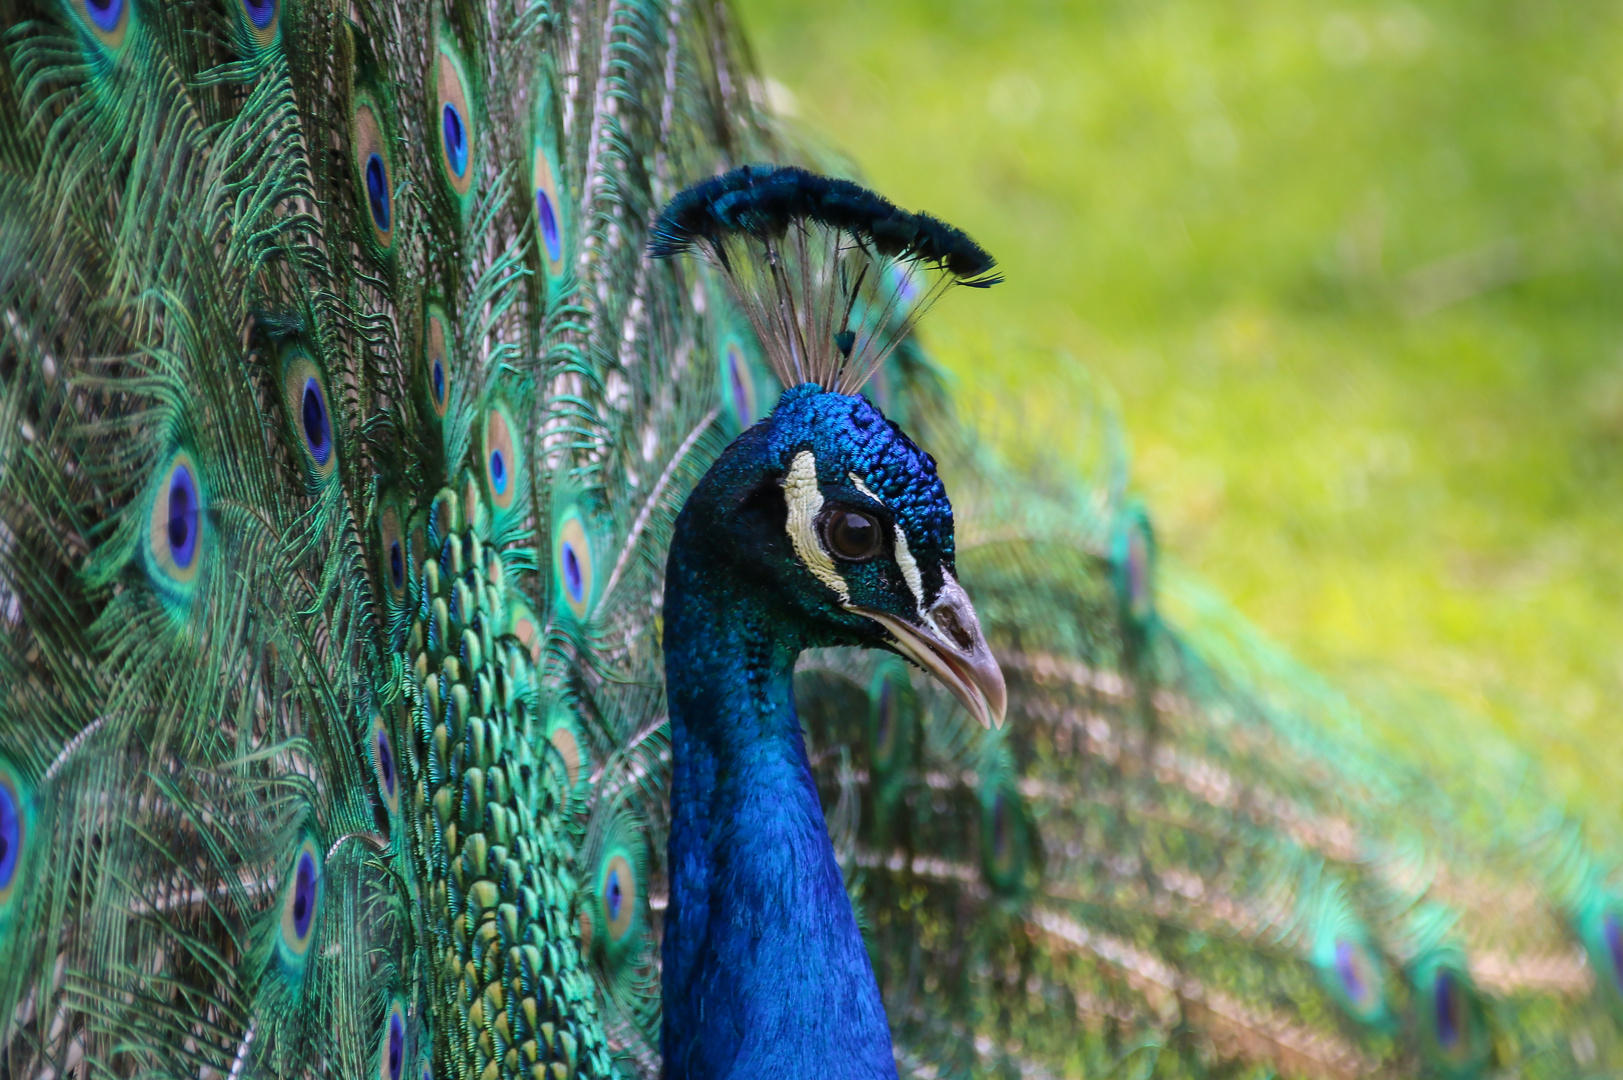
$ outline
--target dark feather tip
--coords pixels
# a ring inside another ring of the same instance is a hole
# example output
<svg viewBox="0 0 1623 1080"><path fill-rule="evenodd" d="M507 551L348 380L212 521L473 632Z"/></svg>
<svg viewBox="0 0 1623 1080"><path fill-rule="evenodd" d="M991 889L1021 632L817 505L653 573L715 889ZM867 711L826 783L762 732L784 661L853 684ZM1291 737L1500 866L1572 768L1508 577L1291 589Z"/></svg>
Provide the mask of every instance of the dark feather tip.
<svg viewBox="0 0 1623 1080"><path fill-rule="evenodd" d="M968 285L987 288L1002 278L988 275L996 261L962 231L930 215L903 211L885 198L851 181L821 176L796 166L748 165L691 185L672 198L655 220L648 247L651 258L671 258L688 252L701 242L716 250L726 235L741 233L764 240L781 235L796 221L808 221L850 234L885 257L934 265Z"/></svg>

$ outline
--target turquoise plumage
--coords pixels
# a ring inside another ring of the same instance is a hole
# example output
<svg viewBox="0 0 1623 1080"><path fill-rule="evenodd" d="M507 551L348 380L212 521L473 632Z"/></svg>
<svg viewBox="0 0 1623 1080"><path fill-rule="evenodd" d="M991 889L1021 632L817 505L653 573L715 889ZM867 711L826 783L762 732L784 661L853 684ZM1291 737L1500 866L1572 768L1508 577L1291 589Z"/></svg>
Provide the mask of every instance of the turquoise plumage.
<svg viewBox="0 0 1623 1080"><path fill-rule="evenodd" d="M739 165L798 156L774 130L727 8L710 0L602 2L0 0L0 958L0 1077L364 1075L548 1080L658 1074L672 756L661 644L665 561L678 509L724 446L770 411L781 392L747 305L707 266L647 257L652 221L681 188ZM857 318L898 343L871 378L867 394L937 460L956 507L958 570L1009 684L1008 725L989 733L942 687L888 653L815 652L794 678L813 774L905 1075L1603 1075L1623 1068L1623 900L1606 851L1475 736L1423 767L1383 753L1378 730L1189 583L1162 581L1149 513L1129 498L1110 416L1087 476L1016 477L959 423L911 325L920 283L897 272ZM1418 721L1464 731L1432 702Z"/></svg>

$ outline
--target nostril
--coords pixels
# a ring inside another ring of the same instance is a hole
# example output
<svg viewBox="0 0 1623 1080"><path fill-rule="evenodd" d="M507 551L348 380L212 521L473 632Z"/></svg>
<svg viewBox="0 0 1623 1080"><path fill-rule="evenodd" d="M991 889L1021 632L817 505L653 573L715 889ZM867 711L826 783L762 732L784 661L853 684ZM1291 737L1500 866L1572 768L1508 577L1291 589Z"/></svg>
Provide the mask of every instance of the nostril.
<svg viewBox="0 0 1623 1080"><path fill-rule="evenodd" d="M942 631L963 651L971 652L975 643L975 636L962 621L956 609L952 607L943 607L935 613L936 622Z"/></svg>

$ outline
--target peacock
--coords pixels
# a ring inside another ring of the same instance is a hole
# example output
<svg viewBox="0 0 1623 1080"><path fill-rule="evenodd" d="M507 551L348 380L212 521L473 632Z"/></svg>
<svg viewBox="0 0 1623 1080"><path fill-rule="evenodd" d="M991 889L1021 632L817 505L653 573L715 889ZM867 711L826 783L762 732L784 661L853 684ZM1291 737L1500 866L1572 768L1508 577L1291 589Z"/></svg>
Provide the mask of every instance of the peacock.
<svg viewBox="0 0 1623 1080"><path fill-rule="evenodd" d="M1428 699L1363 713L1260 639L1214 597L1161 567L1150 512L1128 492L1122 436L1104 407L1083 416L1099 440L1090 468L1018 475L972 433L915 330L932 303L997 283L991 257L959 230L871 193L772 116L730 10L719 0L0 0L0 1029L0 1078L129 1076L592 1080L614 1076L1580 1076L1623 1069L1623 897L1603 830L1562 811L1520 764ZM1382 745L1385 721L1436 731L1435 759L1409 762Z"/></svg>

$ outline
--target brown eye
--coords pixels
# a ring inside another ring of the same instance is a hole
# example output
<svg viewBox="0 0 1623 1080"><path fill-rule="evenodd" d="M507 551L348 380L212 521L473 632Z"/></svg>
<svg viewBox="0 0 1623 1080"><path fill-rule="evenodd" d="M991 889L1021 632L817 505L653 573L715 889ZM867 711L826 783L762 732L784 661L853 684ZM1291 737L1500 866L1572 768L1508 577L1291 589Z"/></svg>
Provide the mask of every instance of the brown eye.
<svg viewBox="0 0 1623 1080"><path fill-rule="evenodd" d="M850 561L861 561L871 558L879 552L881 544L881 529L878 521L866 513L843 509L835 509L825 520L824 532L826 544L832 555Z"/></svg>

